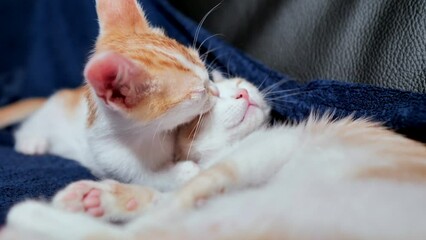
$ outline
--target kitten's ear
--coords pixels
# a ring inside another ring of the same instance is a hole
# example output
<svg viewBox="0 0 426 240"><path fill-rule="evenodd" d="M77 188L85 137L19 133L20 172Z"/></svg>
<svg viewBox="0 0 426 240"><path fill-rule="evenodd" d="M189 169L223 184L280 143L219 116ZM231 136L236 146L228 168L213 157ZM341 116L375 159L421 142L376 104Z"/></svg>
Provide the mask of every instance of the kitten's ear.
<svg viewBox="0 0 426 240"><path fill-rule="evenodd" d="M149 29L149 25L144 15L144 13L141 7L136 0L96 0L96 5L101 35L102 33L113 32L115 33L120 32L134 32L138 33L145 32Z"/></svg>
<svg viewBox="0 0 426 240"><path fill-rule="evenodd" d="M95 55L86 66L84 73L85 78L95 92L97 96L103 100L106 104L115 108L119 107L123 107L127 109L131 108L140 102L144 96L144 92L147 92L150 84L151 76L142 66L137 65L125 57L115 53L103 53Z"/></svg>
<svg viewBox="0 0 426 240"><path fill-rule="evenodd" d="M211 73L213 80L213 81L217 83L218 82L220 82L224 80L225 79L223 75L220 71L215 70L214 69Z"/></svg>

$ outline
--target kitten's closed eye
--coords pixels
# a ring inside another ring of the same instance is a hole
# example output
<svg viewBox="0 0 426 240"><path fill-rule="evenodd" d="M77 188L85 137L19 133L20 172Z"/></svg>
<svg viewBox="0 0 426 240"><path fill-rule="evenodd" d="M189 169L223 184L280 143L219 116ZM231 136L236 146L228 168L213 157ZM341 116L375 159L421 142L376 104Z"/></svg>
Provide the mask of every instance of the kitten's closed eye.
<svg viewBox="0 0 426 240"><path fill-rule="evenodd" d="M208 93L213 96L217 97L221 96L220 95L218 88L213 84L211 84L208 88Z"/></svg>

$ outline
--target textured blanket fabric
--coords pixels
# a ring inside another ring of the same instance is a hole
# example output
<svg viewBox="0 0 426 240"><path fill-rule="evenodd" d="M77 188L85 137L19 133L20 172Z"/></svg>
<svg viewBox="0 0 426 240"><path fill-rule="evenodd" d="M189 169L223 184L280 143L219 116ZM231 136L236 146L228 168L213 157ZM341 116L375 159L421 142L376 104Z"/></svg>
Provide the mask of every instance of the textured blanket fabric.
<svg viewBox="0 0 426 240"><path fill-rule="evenodd" d="M267 88L278 93L272 95L274 102L274 116L280 119L302 120L312 111L320 112L332 111L338 116L356 115L370 117L401 133L424 142L426 141L426 95L379 88L370 86L323 80L314 80L306 84L301 84L250 59L246 55L215 38L203 30L197 32L197 25L178 12L166 0L143 0L142 3L152 24L164 28L168 35L187 45L193 44L196 35L195 47L199 48L205 58L210 67L220 70L227 74L245 77L263 89ZM60 88L77 86L82 83L81 73L90 48L96 38L97 26L94 1L80 0L69 1L47 0L6 0L1 2L0 26L3 32L0 38L0 49L4 57L0 58L0 106L21 98L31 96L46 96ZM0 224L4 223L6 213L11 205L26 198L48 198L61 187L77 179L94 179L89 172L72 161L50 156L33 157L20 155L14 152L10 129L0 131Z"/></svg>

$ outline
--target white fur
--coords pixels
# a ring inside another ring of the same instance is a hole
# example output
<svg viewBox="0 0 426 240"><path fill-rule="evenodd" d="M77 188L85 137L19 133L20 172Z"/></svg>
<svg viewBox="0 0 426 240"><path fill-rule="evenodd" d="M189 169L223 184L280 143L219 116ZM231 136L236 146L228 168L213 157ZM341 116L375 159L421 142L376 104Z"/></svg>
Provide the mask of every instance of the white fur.
<svg viewBox="0 0 426 240"><path fill-rule="evenodd" d="M19 152L27 154L44 154L48 152L72 159L85 159L84 155L88 150L88 142L84 136L87 116L87 105L83 98L78 105L74 114L72 115L66 111L65 104L59 94L55 94L47 101L41 109L37 111L29 118L22 123L20 127L15 133L15 141L16 139L15 149ZM39 149L37 152L33 149Z"/></svg>
<svg viewBox="0 0 426 240"><path fill-rule="evenodd" d="M383 158L380 153L365 149L358 149L333 139L326 135L320 136L309 135L304 126L295 127L281 126L269 129L262 129L249 136L220 158L221 160L232 161L238 170L239 180L234 189L245 189L238 192L213 199L200 210L188 213L174 222L182 222L179 228L192 230L200 236L215 225L219 225L221 230L228 233L261 231L265 229L275 229L275 234L287 234L295 236L302 236L308 239L339 239L347 237L352 239L426 239L426 190L423 183L416 183L367 179L354 179L353 174L362 166L379 161Z"/></svg>

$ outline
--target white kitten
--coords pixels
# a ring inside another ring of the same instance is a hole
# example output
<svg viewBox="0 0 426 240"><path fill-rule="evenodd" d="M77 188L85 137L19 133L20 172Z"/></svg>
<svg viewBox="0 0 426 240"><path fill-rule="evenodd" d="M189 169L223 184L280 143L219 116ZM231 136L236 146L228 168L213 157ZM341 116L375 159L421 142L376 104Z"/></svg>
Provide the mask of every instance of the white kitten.
<svg viewBox="0 0 426 240"><path fill-rule="evenodd" d="M225 79L215 71L213 75L216 83L217 92L214 107L207 113L187 124L179 128L177 144L178 144L177 150L181 159L189 159L197 162L203 167L208 160L245 137L249 134L265 125L267 122L271 108L265 100L261 92L253 85L249 82L241 78Z"/></svg>

